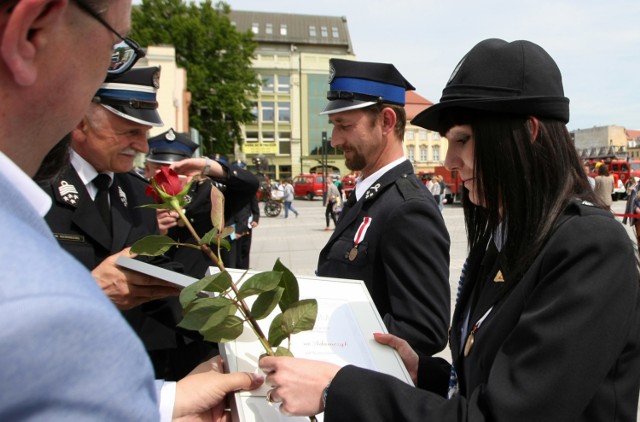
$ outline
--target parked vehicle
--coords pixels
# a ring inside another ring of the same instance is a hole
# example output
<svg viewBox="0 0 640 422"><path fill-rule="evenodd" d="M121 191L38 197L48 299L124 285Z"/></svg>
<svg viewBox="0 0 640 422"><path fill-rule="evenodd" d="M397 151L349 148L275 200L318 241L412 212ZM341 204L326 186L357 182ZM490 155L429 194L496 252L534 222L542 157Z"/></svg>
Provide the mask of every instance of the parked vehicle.
<svg viewBox="0 0 640 422"><path fill-rule="evenodd" d="M322 197L325 189L323 180L324 176L321 174L300 174L294 178L293 184L295 197L304 197L310 200L317 196Z"/></svg>
<svg viewBox="0 0 640 422"><path fill-rule="evenodd" d="M598 176L595 167L598 162L602 162L606 165L610 173L614 178L614 191L611 198L615 201L620 199L621 200L626 198L626 186L634 181L634 178L640 177L640 160L634 160L612 159L608 158L599 160L595 159L587 160L584 165L589 165L590 169L591 169L590 176L594 177Z"/></svg>
<svg viewBox="0 0 640 422"><path fill-rule="evenodd" d="M357 176L358 178L360 174L358 170L353 172L349 173L344 176L341 181L344 197L348 198L351 193L355 188Z"/></svg>

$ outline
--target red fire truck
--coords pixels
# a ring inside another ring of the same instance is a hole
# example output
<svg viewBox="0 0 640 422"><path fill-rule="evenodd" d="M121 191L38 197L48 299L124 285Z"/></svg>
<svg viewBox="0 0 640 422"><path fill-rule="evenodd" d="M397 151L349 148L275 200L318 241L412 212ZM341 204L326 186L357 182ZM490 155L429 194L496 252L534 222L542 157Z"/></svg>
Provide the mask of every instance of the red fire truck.
<svg viewBox="0 0 640 422"><path fill-rule="evenodd" d="M457 171L451 171L447 170L444 166L437 166L434 170L434 174L442 177L445 184L445 198L446 204L450 204L456 202L460 202L462 198L463 185L461 177Z"/></svg>

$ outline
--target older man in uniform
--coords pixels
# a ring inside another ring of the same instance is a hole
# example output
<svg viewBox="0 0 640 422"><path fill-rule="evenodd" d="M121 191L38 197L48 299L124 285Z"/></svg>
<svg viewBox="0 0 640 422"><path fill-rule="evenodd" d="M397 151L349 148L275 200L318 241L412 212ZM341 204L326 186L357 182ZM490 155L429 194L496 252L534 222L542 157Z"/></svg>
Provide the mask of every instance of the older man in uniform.
<svg viewBox="0 0 640 422"><path fill-rule="evenodd" d="M198 364L215 352L215 346L205 342L195 333L178 331L176 326L180 319L181 308L177 300L178 290L167 283L117 266L114 262L119 255L128 256L128 248L136 241L148 235L158 233L155 210L139 207L154 201L143 193L148 185L146 180L132 171L135 155L148 152L147 133L151 127L163 124L157 109L156 95L159 77L159 67L134 68L119 75L109 75L96 94L85 116L70 134L71 166L55 180L43 187L53 200L53 206L45 218L61 246L74 256L89 269L104 292L118 307L144 343L154 365L156 376L170 380L180 379ZM147 261L173 269L181 268L166 259L155 258Z"/></svg>
<svg viewBox="0 0 640 422"><path fill-rule="evenodd" d="M351 170L361 172L354 192L349 197L334 232L319 256L317 274L321 276L339 277L364 280L376 306L390 332L407 340L415 350L427 355L441 351L446 345L450 314L449 259L449 237L442 217L432 195L416 177L410 162L404 158L402 145L406 120L404 108L406 91L415 89L391 64L359 62L331 58L329 102L322 114L328 115L333 128L331 144L344 152L346 166Z"/></svg>

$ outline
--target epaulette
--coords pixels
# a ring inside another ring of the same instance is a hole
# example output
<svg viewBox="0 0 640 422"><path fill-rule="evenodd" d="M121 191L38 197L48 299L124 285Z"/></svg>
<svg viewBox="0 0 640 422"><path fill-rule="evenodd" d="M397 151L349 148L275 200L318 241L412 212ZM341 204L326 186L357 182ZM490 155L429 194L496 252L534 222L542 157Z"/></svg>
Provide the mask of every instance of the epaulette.
<svg viewBox="0 0 640 422"><path fill-rule="evenodd" d="M396 184L401 195L406 199L413 199L420 198L424 196L424 192L421 192L420 184L415 178L413 174L404 174L396 180Z"/></svg>

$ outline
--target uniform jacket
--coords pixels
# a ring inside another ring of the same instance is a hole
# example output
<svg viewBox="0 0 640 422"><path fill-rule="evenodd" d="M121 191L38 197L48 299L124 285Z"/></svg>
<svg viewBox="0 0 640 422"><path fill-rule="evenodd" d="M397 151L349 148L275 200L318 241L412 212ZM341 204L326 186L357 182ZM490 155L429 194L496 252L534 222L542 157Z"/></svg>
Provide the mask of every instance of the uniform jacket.
<svg viewBox="0 0 640 422"><path fill-rule="evenodd" d="M234 223L233 218L234 214L240 211L256 194L259 185L258 180L251 172L234 166L228 169L229 176L227 180L219 180L213 183L225 194L225 218L227 226ZM209 178L200 181L194 182L188 196L189 204L184 211L197 232L201 237L212 229L211 216L211 203L210 199L212 182ZM208 267L213 265L212 261L200 251L189 248L172 248L167 255L184 266L184 272L198 279L204 277ZM187 227L173 227L167 235L175 240L185 241L189 243L196 243Z"/></svg>
<svg viewBox="0 0 640 422"><path fill-rule="evenodd" d="M413 388L379 374L350 367L341 370L332 383L327 400L326 421L350 420L387 421L514 421L527 422L604 421L627 422L636 421L640 376L640 312L639 279L634 249L626 232L610 213L576 201L568 207L551 237L522 279L505 296L503 292L509 285L509 274L503 274L504 281L499 281L500 257L495 255L488 259L483 246L470 251L467 274L453 318L451 333L451 349L460 382L460 394L449 400L427 391ZM475 333L474 344L465 358L464 351L468 336L460 337L462 325L470 303L479 287L482 291L470 316L469 327L473 327L490 308L490 313ZM438 373L440 367L432 358L421 359L420 385L433 390L430 378L443 379ZM482 271L487 276L476 278Z"/></svg>
<svg viewBox="0 0 640 422"><path fill-rule="evenodd" d="M88 271L60 247L44 221L6 179L0 174L0 233L3 240L0 244L0 306L3 322L0 326L0 352L3 368L0 372L0 420L99 420L110 421L121 420L154 421L159 420L156 388L150 363L140 341L95 283Z"/></svg>
<svg viewBox="0 0 640 422"><path fill-rule="evenodd" d="M364 280L373 300L389 331L405 339L417 350L427 355L431 355L445 348L450 314L450 290L448 278L449 252L449 237L441 215L431 193L418 181L409 162L405 161L384 174L365 194L359 201L348 209L344 209L333 234L319 255L317 275L322 276ZM358 244L356 257L348 255L355 245L354 238L366 217L371 219L363 240Z"/></svg>
<svg viewBox="0 0 640 422"><path fill-rule="evenodd" d="M158 234L156 210L148 208L140 208L140 205L154 202L151 198L144 194L147 182L135 173L115 174L110 190L110 198L112 217L113 237L101 220L98 210L74 168L70 166L59 179L42 187L53 199L52 208L46 216L46 220L61 246L82 263L90 271L106 258L150 234ZM172 370L162 370L173 365L166 364L167 354L159 355L152 353L158 351L172 351L171 353L189 353L189 360L180 358L181 362L178 374L182 375L204 359L212 346L200 344L200 340L196 333L177 331L176 325L181 318L181 307L176 296L148 302L122 313L143 342L150 354L156 368L156 376L172 380L180 377ZM163 263L165 267L176 270L180 267L164 258L154 258L149 260L153 264ZM193 339L198 340L198 344L192 344Z"/></svg>

